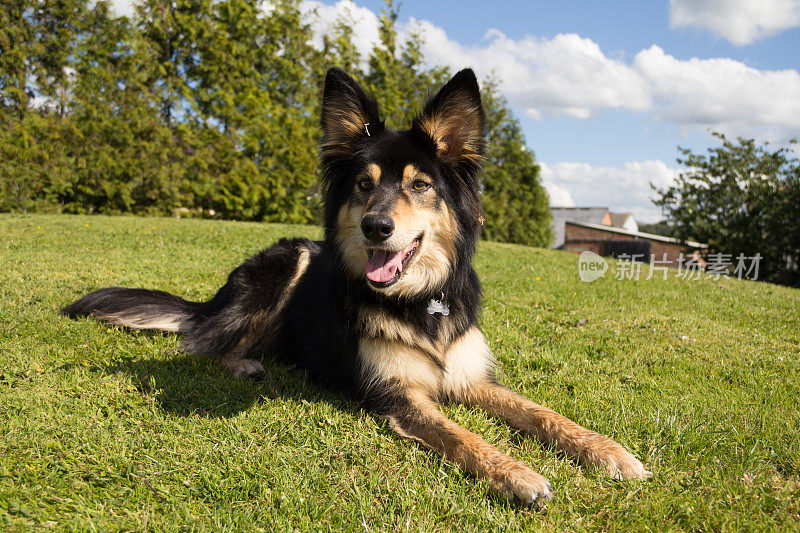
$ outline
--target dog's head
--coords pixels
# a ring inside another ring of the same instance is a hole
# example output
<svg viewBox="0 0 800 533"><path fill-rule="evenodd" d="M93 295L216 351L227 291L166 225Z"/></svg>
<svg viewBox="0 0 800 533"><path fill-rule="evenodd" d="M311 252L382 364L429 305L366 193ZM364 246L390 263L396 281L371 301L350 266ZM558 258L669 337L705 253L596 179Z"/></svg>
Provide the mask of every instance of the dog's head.
<svg viewBox="0 0 800 533"><path fill-rule="evenodd" d="M335 248L349 276L386 295L409 296L433 294L442 289L449 276L457 269L469 264L477 239L481 209L478 175L484 142L484 118L477 79L471 70L461 70L429 101L408 130L396 131L385 127L376 104L352 78L340 69L334 68L327 72L322 109L323 137L320 148L325 196L325 216L326 238Z"/></svg>

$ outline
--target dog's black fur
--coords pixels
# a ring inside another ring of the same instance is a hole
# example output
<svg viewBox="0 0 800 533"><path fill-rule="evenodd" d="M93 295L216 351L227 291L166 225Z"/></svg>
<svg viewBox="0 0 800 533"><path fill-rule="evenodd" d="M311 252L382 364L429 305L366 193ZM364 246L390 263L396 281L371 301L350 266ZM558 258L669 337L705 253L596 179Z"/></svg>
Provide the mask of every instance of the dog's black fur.
<svg viewBox="0 0 800 533"><path fill-rule="evenodd" d="M488 479L495 489L531 503L550 497L551 489L545 479L451 422L436 409L436 401L447 399L477 404L584 461L602 466L615 475L641 478L647 474L641 464L617 444L515 394L496 384L492 358L477 327L481 287L471 264L479 234L481 215L479 174L484 135L484 120L477 81L471 70L461 71L427 104L408 131L389 130L380 117L377 104L343 71L331 68L326 78L322 117L323 138L320 149L323 174L325 241L313 242L306 239L283 240L247 260L230 274L227 282L209 302L190 302L160 291L119 288L100 289L62 309L70 317L90 315L107 322L135 329L155 329L183 333L182 346L187 352L217 357L233 375L254 375L264 368L256 361L270 355L306 370L324 386L348 390L371 411L390 420L398 433L422 441L473 472ZM428 312L432 300L449 305L449 315Z"/></svg>

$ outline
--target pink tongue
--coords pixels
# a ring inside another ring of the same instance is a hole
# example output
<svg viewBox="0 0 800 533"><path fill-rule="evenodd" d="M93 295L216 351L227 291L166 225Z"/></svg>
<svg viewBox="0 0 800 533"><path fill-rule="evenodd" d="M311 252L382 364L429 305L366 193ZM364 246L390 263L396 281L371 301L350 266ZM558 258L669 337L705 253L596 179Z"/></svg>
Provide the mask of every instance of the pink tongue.
<svg viewBox="0 0 800 533"><path fill-rule="evenodd" d="M383 283L389 281L394 277L397 270L402 270L402 261L403 251L391 252L383 250L376 250L373 255L366 264L366 274L369 279L375 282Z"/></svg>

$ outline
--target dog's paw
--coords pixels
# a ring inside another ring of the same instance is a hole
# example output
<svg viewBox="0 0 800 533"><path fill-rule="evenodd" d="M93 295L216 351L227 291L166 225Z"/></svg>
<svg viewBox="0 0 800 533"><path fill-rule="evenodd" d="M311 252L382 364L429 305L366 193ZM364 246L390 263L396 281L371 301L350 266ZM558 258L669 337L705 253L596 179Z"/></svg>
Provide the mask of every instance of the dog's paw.
<svg viewBox="0 0 800 533"><path fill-rule="evenodd" d="M508 496L512 496L524 504L538 508L542 508L553 496L553 490L551 484L546 478L524 465L518 465L495 480L493 484L498 491Z"/></svg>
<svg viewBox="0 0 800 533"><path fill-rule="evenodd" d="M240 378L248 378L257 379L264 375L265 370L262 364L258 361L247 359L241 359L230 363L225 366L233 377Z"/></svg>
<svg viewBox="0 0 800 533"><path fill-rule="evenodd" d="M653 473L647 470L641 461L628 452L618 444L612 441L613 446L609 446L599 458L600 465L611 477L621 480L625 479L638 480L643 480L652 477Z"/></svg>

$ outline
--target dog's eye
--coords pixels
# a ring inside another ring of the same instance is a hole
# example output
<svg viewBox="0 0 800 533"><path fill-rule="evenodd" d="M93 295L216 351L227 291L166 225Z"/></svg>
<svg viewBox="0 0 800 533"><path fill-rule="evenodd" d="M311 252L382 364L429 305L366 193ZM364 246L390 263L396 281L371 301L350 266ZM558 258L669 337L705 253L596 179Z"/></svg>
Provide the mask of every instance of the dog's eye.
<svg viewBox="0 0 800 533"><path fill-rule="evenodd" d="M358 185L359 189L363 191L367 191L372 190L374 186L372 181L370 179L364 178L358 181Z"/></svg>
<svg viewBox="0 0 800 533"><path fill-rule="evenodd" d="M417 191L423 191L427 190L430 186L430 184L424 181L420 180L415 180L412 185L414 190Z"/></svg>

